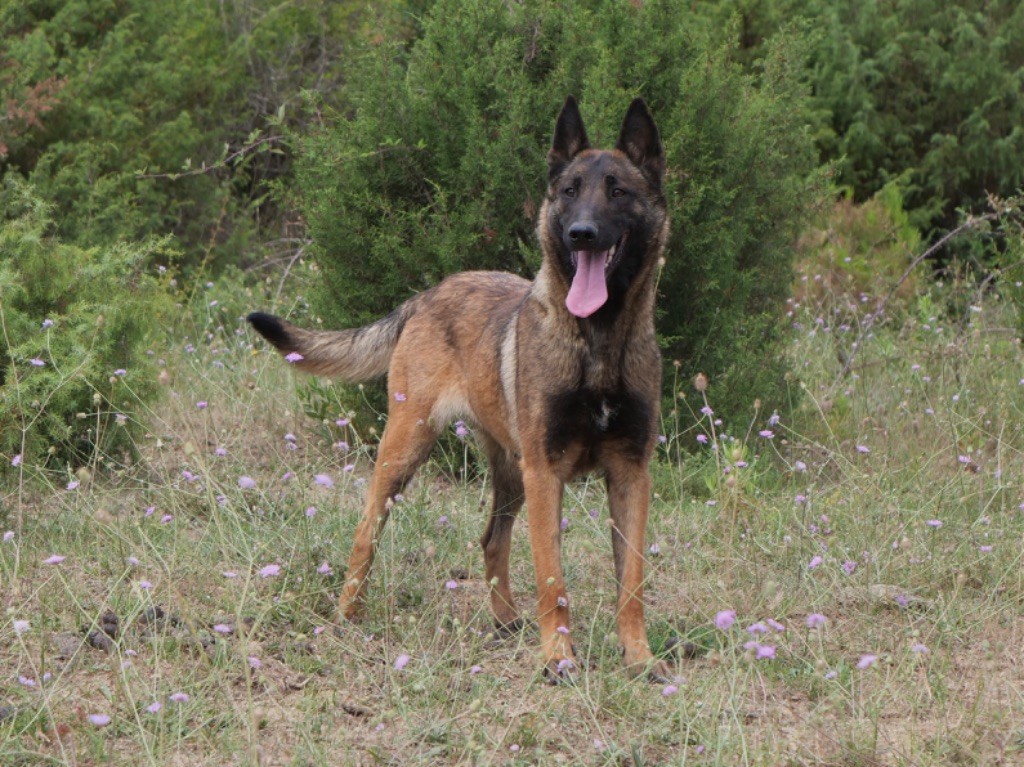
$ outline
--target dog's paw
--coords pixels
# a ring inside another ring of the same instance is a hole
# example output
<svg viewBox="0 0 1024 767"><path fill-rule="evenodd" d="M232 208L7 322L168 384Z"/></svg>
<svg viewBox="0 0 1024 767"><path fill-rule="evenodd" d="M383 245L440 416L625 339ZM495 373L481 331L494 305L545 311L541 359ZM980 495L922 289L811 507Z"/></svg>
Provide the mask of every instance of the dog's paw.
<svg viewBox="0 0 1024 767"><path fill-rule="evenodd" d="M652 683L667 684L672 680L673 674L670 665L663 660L657 659L648 652L631 659L626 656L626 670L630 677L636 679L642 678Z"/></svg>
<svg viewBox="0 0 1024 767"><path fill-rule="evenodd" d="M659 660L655 660L645 671L645 675L646 681L657 684L668 684L672 681L674 676L670 667L665 661Z"/></svg>
<svg viewBox="0 0 1024 767"><path fill-rule="evenodd" d="M502 640L515 636L522 632L525 627L525 621L518 617L514 619L506 622L495 620L495 634L497 639Z"/></svg>
<svg viewBox="0 0 1024 767"><path fill-rule="evenodd" d="M563 658L561 659L552 659L547 662L544 669L544 676L549 685L570 684L575 684L577 680L580 669L576 662L570 658Z"/></svg>

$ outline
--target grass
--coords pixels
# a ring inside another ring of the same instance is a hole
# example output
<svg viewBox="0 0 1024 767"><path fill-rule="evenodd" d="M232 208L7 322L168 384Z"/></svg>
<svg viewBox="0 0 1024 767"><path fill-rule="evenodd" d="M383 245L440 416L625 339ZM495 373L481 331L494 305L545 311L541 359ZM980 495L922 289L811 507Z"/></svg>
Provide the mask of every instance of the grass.
<svg viewBox="0 0 1024 767"><path fill-rule="evenodd" d="M233 319L248 307L228 296L199 320L187 315L154 353L164 359L166 397L139 415L146 430L137 459L107 455L79 474L21 464L2 496L0 562L0 763L7 765L439 764L734 765L986 765L1024 761L1024 671L1019 663L1024 597L1021 538L1024 533L1024 361L1010 309L992 297L975 296L962 317L945 315L938 290L893 307L890 320L871 316L870 302L808 301L792 307L795 406L777 415L753 410L750 423L714 424L715 382L702 394L690 382L674 381L677 408L666 413L666 439L654 468L656 492L649 531L649 627L653 646L677 660L678 680L668 687L627 680L616 650L610 541L601 482L586 479L570 487L565 507L564 559L574 607L572 631L586 669L576 686L548 687L539 674L535 629L499 643L491 634L479 544L489 492L480 478L456 481L474 447L453 437L393 510L374 573L367 620L359 626L335 624L333 608L373 456L352 426L304 417L301 382ZM532 610L532 568L523 518L513 540L513 585L523 607ZM853 348L852 374L837 379Z"/></svg>

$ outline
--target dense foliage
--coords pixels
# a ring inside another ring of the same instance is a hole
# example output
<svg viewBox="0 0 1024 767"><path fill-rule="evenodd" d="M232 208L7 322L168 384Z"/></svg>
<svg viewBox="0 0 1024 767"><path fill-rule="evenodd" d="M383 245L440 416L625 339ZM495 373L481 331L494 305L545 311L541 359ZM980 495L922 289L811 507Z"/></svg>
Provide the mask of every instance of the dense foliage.
<svg viewBox="0 0 1024 767"><path fill-rule="evenodd" d="M207 263L215 267L247 260L266 213L271 181L289 176L289 162L279 139L281 121L301 122L300 91L305 88L333 91L339 85L343 46L355 18L352 3L280 2L273 0L216 3L205 0L153 3L142 0L0 0L0 97L6 105L7 119L0 121L0 171L25 177L52 206L60 237L87 246L168 233L175 235L182 249L184 268Z"/></svg>
<svg viewBox="0 0 1024 767"><path fill-rule="evenodd" d="M954 228L959 210L985 210L987 193L1010 195L1024 183L1024 5L1014 0L963 0L953 3L936 0L896 0L892 2L837 3L826 0L756 0L738 5L724 2L708 8L709 15L720 19L737 11L741 16L739 40L753 59L763 49L763 40L792 19L807 18L813 46L810 65L816 106L829 117L828 129L817 135L823 160L837 160L840 182L853 190L856 201L864 201L887 184L898 181L912 222L927 233Z"/></svg>
<svg viewBox="0 0 1024 767"><path fill-rule="evenodd" d="M101 455L122 457L130 453L139 423L129 415L150 398L156 385L155 371L145 351L155 329L169 314L167 294L145 267L151 260L168 258L166 239L135 244L125 243L87 248L63 242L55 234L50 210L25 187L8 188L0 198L9 217L0 222L0 328L3 334L0 346L0 451L7 456L20 455L27 465L78 466Z"/></svg>
<svg viewBox="0 0 1024 767"><path fill-rule="evenodd" d="M567 92L578 95L593 144L612 145L629 99L643 94L659 122L669 159L667 184L674 229L660 283L660 330L668 358L681 360L684 373L706 372L727 396L726 409L747 408L755 397L779 400L784 369L776 344L780 307L790 287L791 245L811 200L815 164L801 45L792 35L770 45L758 83L732 59L732 46L712 47L690 31L688 3L665 0L635 6L618 2L497 4L439 1L425 20L423 35L412 48L373 45L351 66L345 111L305 142L301 175L310 227L324 278L314 308L331 325L357 325L385 313L412 293L462 269L503 269L531 275L539 259L533 228L546 183L545 156L556 114Z"/></svg>
<svg viewBox="0 0 1024 767"><path fill-rule="evenodd" d="M364 323L456 270L479 267L533 274L538 256L533 228L544 184L544 155L557 109L567 92L578 95L594 144L610 144L629 98L644 95L662 127L670 163L668 184L674 227L661 287L659 327L669 361L680 360L679 374L710 373L719 411L744 412L754 397L777 402L784 392L784 357L777 345L782 302L791 288L791 248L805 228L807 207L819 197L822 164L829 164L847 200L819 235L834 246L833 225L839 223L841 247L822 250L820 264L848 245L856 267L840 267L850 285L902 272L912 243L933 241L956 223L960 210L981 211L988 193L1011 198L1024 180L1024 6L1010 0L909 0L839 4L823 0L756 0L689 3L682 0L493 3L482 0L390 0L380 3L262 0L0 0L0 178L5 184L5 245L5 311L12 312L13 296L37 294L27 267L10 265L34 237L69 259L103 262L109 280L139 271L158 240L175 248L181 275L191 282L297 261L311 234L319 282L314 315L332 325ZM1022 305L1020 232L960 240L961 254L980 261L1002 294ZM79 404L47 399L47 417L74 433ZM113 290L94 296L96 314L115 316L120 297ZM0 344L6 367L19 357L24 330ZM856 241L871 231L888 243L880 252ZM299 269L272 276L276 296ZM33 327L44 319L32 311L25 321Z"/></svg>

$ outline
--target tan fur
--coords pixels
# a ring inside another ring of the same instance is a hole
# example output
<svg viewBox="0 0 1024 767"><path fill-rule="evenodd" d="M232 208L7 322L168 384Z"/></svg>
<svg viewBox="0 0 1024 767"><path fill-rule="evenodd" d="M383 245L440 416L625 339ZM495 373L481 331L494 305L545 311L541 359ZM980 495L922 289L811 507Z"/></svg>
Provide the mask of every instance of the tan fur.
<svg viewBox="0 0 1024 767"><path fill-rule="evenodd" d="M378 540L394 497L426 458L441 429L457 415L471 422L491 465L495 500L482 543L493 612L499 627L511 630L522 623L509 584L508 562L513 519L525 500L535 569L542 654L548 671L557 678L574 663L568 602L560 558L560 520L564 484L582 473L599 470L608 484L616 576L619 586L618 631L628 669L664 678L669 672L651 656L643 621L644 541L650 490L647 466L654 448L662 368L654 331L655 270L669 231L660 191L622 151L597 152L576 147L569 170L587 171L595 161L607 165L637 193L633 214L651 227L638 271L623 296L617 320L603 323L582 320L565 309L570 280L557 265L556 219L565 215L556 178L539 214L538 236L545 259L533 283L505 273L461 272L406 303L386 319L360 330L323 333L302 330L264 315L252 323L282 351L303 354L301 368L354 381L381 374L386 359L390 415L380 445L362 519L356 531L339 608L346 619L358 617ZM553 430L553 404L559 396L575 408L575 392L595 393L601 405L580 428L601 436L593 441ZM645 423L618 423L620 403L631 403ZM629 398L600 400L601 392L626 393Z"/></svg>

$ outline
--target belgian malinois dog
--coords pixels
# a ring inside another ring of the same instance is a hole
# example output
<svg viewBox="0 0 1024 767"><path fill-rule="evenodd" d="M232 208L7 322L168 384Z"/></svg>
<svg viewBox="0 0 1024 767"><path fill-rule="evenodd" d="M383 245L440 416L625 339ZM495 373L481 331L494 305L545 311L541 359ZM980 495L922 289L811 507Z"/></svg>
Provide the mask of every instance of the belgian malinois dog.
<svg viewBox="0 0 1024 767"><path fill-rule="evenodd" d="M491 466L494 503L481 541L495 622L502 631L516 630L523 624L508 582L510 541L516 515L525 501L536 577L538 622L545 671L555 681L575 671L569 604L560 557L560 521L564 484L585 472L600 471L607 485L618 596L618 636L628 671L661 680L669 675L666 665L652 657L644 623L644 543L651 485L648 467L658 432L661 362L654 329L655 275L670 230L662 187L665 162L658 128L641 98L629 106L614 150L591 149L576 100L570 96L561 110L547 159L549 185L536 228L544 259L534 282L502 272L463 272L410 299L380 321L358 329L327 332L307 331L268 314L254 313L247 318L255 329L302 370L354 382L387 375L389 412L361 522L357 528L339 607L344 618L358 618L379 537L394 498L426 459L441 430L456 416L471 422Z"/></svg>

